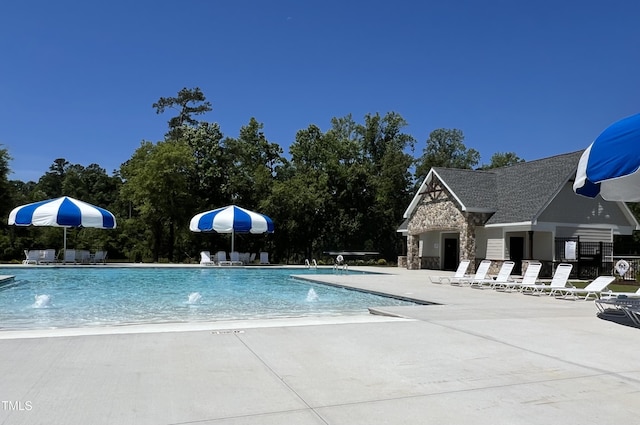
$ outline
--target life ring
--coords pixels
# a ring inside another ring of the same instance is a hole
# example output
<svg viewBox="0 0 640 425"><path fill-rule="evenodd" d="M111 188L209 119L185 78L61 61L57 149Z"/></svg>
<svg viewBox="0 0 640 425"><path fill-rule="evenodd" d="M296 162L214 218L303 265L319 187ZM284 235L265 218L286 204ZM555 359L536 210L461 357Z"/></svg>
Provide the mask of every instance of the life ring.
<svg viewBox="0 0 640 425"><path fill-rule="evenodd" d="M624 276L629 270L630 266L628 262L625 260L620 259L622 260L617 261L615 267L616 270L620 276Z"/></svg>
<svg viewBox="0 0 640 425"><path fill-rule="evenodd" d="M336 258L336 262L339 264L341 264L344 260L343 256L342 255L338 255Z"/></svg>

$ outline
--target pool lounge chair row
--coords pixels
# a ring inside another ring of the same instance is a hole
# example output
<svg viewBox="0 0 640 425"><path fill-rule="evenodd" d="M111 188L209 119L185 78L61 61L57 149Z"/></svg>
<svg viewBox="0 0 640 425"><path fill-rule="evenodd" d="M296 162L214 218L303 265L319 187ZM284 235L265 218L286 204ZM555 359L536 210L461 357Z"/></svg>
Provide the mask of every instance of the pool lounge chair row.
<svg viewBox="0 0 640 425"><path fill-rule="evenodd" d="M539 282L538 277L542 266L541 262L532 262L528 265L522 280L511 279L511 273L515 263L511 261L504 262L495 278L487 277L491 264L491 260L483 260L479 265L474 275L465 274L469 264L469 260L463 260L453 276L431 276L431 281L435 283L448 283L459 286L467 285L474 288L483 289L489 288L495 290L508 292L515 291L531 295L547 295L565 299L570 297L574 299L582 298L586 300L593 298L598 299L602 293L607 293L605 288L615 280L615 276L600 276L583 288L568 285L568 280L573 266L565 262L558 265L549 284Z"/></svg>
<svg viewBox="0 0 640 425"><path fill-rule="evenodd" d="M24 250L25 256L25 260L22 261L23 264L53 264L57 263L68 264L96 264L100 263L105 264L107 256L107 251L99 250L92 253L88 250L82 250L68 249L64 251L62 260L58 259L59 253L57 255L55 249L44 249L42 250Z"/></svg>
<svg viewBox="0 0 640 425"><path fill-rule="evenodd" d="M210 251L202 251L200 254L201 257L200 262L201 265L230 266L241 266L253 263L256 258L256 253L240 253L235 251L230 252L228 258L226 251L218 251L213 259L211 256ZM266 252L260 252L259 256L260 264L264 265L269 264L268 253Z"/></svg>

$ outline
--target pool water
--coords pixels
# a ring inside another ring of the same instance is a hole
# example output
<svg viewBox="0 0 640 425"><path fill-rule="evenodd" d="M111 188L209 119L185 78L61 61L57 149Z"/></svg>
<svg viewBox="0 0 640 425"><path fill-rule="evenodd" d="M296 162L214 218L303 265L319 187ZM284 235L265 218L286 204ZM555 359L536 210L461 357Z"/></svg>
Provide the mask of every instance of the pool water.
<svg viewBox="0 0 640 425"><path fill-rule="evenodd" d="M327 270L272 268L48 268L0 269L0 275L16 275L15 283L0 290L0 329L39 329L136 324L188 322L287 317L324 316L366 313L369 307L396 305L412 305L412 303L382 296L293 279L292 275L335 273L331 268Z"/></svg>

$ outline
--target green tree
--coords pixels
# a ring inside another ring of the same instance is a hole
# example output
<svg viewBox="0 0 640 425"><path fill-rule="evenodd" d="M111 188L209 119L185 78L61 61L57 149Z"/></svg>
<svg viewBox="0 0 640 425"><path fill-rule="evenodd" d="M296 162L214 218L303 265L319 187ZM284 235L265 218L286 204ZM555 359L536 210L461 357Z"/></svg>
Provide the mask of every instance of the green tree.
<svg viewBox="0 0 640 425"><path fill-rule="evenodd" d="M514 165L520 163L525 162L525 160L520 158L513 152L507 152L503 153L499 152L493 154L490 160L490 164L481 166L483 167L480 168L485 170L490 169L504 167Z"/></svg>
<svg viewBox="0 0 640 425"><path fill-rule="evenodd" d="M12 208L13 198L13 193L12 186L9 181L8 177L11 171L9 164L12 158L6 148L0 148L0 214L2 217L6 217Z"/></svg>
<svg viewBox="0 0 640 425"><path fill-rule="evenodd" d="M156 109L157 114L164 113L167 107L178 111L178 115L172 118L168 121L169 129L169 138L175 138L179 137L181 128L186 125L195 126L199 123L192 115L201 115L212 110L211 103L207 101L205 96L199 88L189 89L186 87L179 91L176 97L162 97L151 106Z"/></svg>
<svg viewBox="0 0 640 425"><path fill-rule="evenodd" d="M395 231L402 220L402 215L412 195L412 180L409 170L413 162L413 157L405 152L414 148L415 139L401 130L407 126L407 122L397 113L391 112L382 117L375 115L366 115L365 124L359 128L359 132L368 166L368 189L362 202L368 206L366 214L363 214L363 234L367 236L363 242L362 249L381 251L385 258L389 258L397 253L401 240Z"/></svg>
<svg viewBox="0 0 640 425"><path fill-rule="evenodd" d="M60 197L64 195L63 190L63 182L70 164L66 159L62 158L54 159L54 163L50 167L48 172L39 179L36 190L34 201Z"/></svg>
<svg viewBox="0 0 640 425"><path fill-rule="evenodd" d="M262 131L263 127L255 118L251 118L248 124L240 129L239 138L225 138L225 154L228 173L225 190L232 203L252 208L257 208L262 200L268 197L274 180L275 170L283 164L282 151L279 145L269 142Z"/></svg>
<svg viewBox="0 0 640 425"><path fill-rule="evenodd" d="M228 169L222 143L223 134L217 123L200 122L197 126L184 126L179 129L180 140L186 143L191 150L192 162L191 174L189 178L189 187L198 209L206 209L221 205L227 202L226 195L222 190L227 183L227 173Z"/></svg>
<svg viewBox="0 0 640 425"><path fill-rule="evenodd" d="M437 129L430 133L429 138L426 142L422 157L418 159L415 171L416 180L420 182L424 179L432 167L440 167L466 169L471 169L477 165L480 159L480 153L472 148L467 148L464 144L464 136L461 130L455 129Z"/></svg>
<svg viewBox="0 0 640 425"><path fill-rule="evenodd" d="M161 253L166 254L169 260L173 262L176 237L175 233L177 225L182 229L187 228L188 217L192 210L191 204L193 197L189 190L189 176L193 174L193 161L191 148L183 141L166 140L159 142L155 145L150 142L143 142L129 161L122 165L121 174L124 180L121 190L122 197L130 202L151 237L150 251L154 262L159 261ZM137 243L132 249L139 250L144 248ZM163 241L167 248L163 249Z"/></svg>

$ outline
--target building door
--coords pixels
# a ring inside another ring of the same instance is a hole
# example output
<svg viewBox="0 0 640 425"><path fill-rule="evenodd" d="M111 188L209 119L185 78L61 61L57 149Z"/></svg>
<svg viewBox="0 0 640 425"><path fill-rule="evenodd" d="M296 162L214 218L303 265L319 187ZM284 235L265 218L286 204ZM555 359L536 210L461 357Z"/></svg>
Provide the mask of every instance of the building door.
<svg viewBox="0 0 640 425"><path fill-rule="evenodd" d="M458 238L444 238L444 249L443 270L454 271L457 269L458 263Z"/></svg>
<svg viewBox="0 0 640 425"><path fill-rule="evenodd" d="M510 237L509 245L510 245L509 251L510 253L510 260L515 262L515 266L514 264L513 274L520 275L522 274L522 261L524 257L524 237Z"/></svg>

